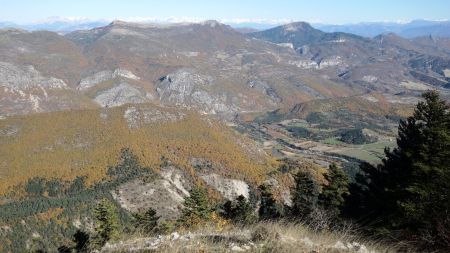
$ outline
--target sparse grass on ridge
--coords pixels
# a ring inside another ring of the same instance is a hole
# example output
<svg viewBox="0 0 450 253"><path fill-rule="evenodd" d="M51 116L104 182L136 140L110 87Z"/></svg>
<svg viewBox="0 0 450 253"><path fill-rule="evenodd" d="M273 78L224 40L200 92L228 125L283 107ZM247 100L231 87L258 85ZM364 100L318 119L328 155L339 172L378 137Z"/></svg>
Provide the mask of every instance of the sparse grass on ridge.
<svg viewBox="0 0 450 253"><path fill-rule="evenodd" d="M334 232L326 231L315 231L302 224L284 221L285 222L263 222L244 227L228 225L218 231L216 226L202 226L202 228L192 231L185 231L175 232L169 235L163 236L147 237L140 235L128 235L119 242L108 244L103 248L101 252L158 252L167 253L196 252L282 252L288 253L311 252L332 252L336 253L345 252L357 252L361 253L378 252L398 252L401 245L391 245L381 242L368 240L356 235L358 234L350 228L341 229Z"/></svg>

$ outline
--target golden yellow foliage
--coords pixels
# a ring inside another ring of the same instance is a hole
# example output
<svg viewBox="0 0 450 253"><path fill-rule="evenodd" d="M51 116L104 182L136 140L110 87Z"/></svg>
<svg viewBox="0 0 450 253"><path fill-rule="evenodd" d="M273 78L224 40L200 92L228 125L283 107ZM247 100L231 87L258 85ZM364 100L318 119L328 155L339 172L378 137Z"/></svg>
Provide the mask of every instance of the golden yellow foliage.
<svg viewBox="0 0 450 253"><path fill-rule="evenodd" d="M225 220L227 219L224 219L219 215L215 212L212 212L211 217L211 222L214 227L214 228L216 232L220 232L224 230L229 224L229 221Z"/></svg>
<svg viewBox="0 0 450 253"><path fill-rule="evenodd" d="M250 154L247 148L248 140L225 126L213 120L204 118L196 113L185 111L183 119L169 123L157 122L143 124L138 128L130 128L124 116L125 111L128 106L114 108L57 112L11 117L0 121L0 194L7 192L10 187L20 184L33 177L56 178L71 180L78 176L88 176L87 183L93 183L104 178L108 166L116 164L120 150L125 147L130 148L139 158L142 165L157 168L161 163L161 156L191 173L195 170L190 162L192 158L201 158L212 162L217 173L242 179L252 182L258 182L262 180L269 162L263 154ZM145 107L173 113L178 113L170 108L162 108L150 105L133 105L138 108Z"/></svg>

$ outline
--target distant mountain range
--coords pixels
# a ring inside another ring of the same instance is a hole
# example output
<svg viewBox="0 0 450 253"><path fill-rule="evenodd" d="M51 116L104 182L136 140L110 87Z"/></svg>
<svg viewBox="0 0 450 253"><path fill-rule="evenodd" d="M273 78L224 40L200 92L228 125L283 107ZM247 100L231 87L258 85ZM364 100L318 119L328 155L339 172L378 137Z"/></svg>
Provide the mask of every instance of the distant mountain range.
<svg viewBox="0 0 450 253"><path fill-rule="evenodd" d="M407 38L411 38L423 36L444 37L450 37L450 21L437 21L415 20L407 23L381 22L373 22L353 24L336 25L322 24L318 24L312 25L316 28L326 32L345 32L367 37L372 37L386 33L395 33L400 36Z"/></svg>
<svg viewBox="0 0 450 253"><path fill-rule="evenodd" d="M0 22L0 28L13 28L22 29L26 30L33 31L43 30L56 32L65 33L71 32L77 30L84 30L107 25L110 22L104 21L79 21L57 20L53 20L55 21L50 21L34 23L26 24L18 24L11 22Z"/></svg>
<svg viewBox="0 0 450 253"><path fill-rule="evenodd" d="M367 22L348 24L337 25L331 24L314 23L310 24L315 28L325 32L341 32L350 33L366 37L373 37L381 34L390 33L394 33L402 37L411 38L424 36L443 37L450 37L450 21L439 21L415 20L407 23L391 22ZM26 24L19 24L12 22L4 21L0 21L0 28L17 28L31 31L44 30L65 33L71 32L77 30L86 30L107 25L111 21L103 20L95 20L77 19L73 20L65 18L54 18L45 21ZM242 23L224 22L240 32L246 33L273 28L277 24L260 22L246 22ZM158 23L172 23L169 21L155 22Z"/></svg>

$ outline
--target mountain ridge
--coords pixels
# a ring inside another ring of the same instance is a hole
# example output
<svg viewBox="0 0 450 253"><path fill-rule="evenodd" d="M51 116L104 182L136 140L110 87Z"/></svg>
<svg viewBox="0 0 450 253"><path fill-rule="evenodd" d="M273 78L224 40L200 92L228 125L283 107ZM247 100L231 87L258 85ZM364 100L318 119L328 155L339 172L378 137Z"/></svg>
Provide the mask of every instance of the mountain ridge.
<svg viewBox="0 0 450 253"><path fill-rule="evenodd" d="M431 35L437 37L450 37L449 30L450 21L446 20L431 20L420 19L407 22L365 22L341 24L311 23L315 28L323 30L325 32L344 32L351 33L366 37L373 37L385 33L393 32L408 38L427 36ZM91 29L96 27L105 26L113 20L101 20L75 19L60 17L47 18L48 19L27 24L18 24L13 22L5 21L0 21L0 28L4 28L8 27L25 29L30 31L43 30L49 30L62 33L67 33L79 30ZM273 22L261 22L254 21L238 22L226 21L227 24L237 29L244 27L248 27L252 29L263 30L269 29L287 23ZM140 18L142 20L134 23L144 23L162 24L180 23L180 21L175 21L168 19L164 20L150 19ZM192 23L198 23L203 21L189 21Z"/></svg>
<svg viewBox="0 0 450 253"><path fill-rule="evenodd" d="M79 101L72 108L84 108L93 106L117 105L135 101L195 108L204 113L233 116L241 112L260 112L293 106L299 102L336 96L349 96L374 91L390 94L399 94L403 92L411 96L417 96L417 89L439 88L445 93L448 81L445 73L450 67L447 60L450 55L450 40L424 38L409 40L389 34L370 38L340 32L326 33L316 29L306 22L297 22L254 33L242 34L231 27L215 21L164 25L143 24L120 21L115 21L105 26L87 30L74 31L63 36L49 31L24 32L13 30L3 30L0 34L0 59L13 69L35 69L39 75L64 81L67 86L64 100ZM29 113L35 110L37 102L44 111L53 111L72 106L54 106L45 94L58 94L54 88L11 90L6 84L13 75L5 75L0 83L4 87L0 101L8 110L0 113L6 115ZM101 80L88 89L76 88L88 78L102 76ZM135 76L134 80L110 74L119 69ZM174 77L175 82L164 82L164 77ZM121 102L104 102L115 97L120 98Z"/></svg>

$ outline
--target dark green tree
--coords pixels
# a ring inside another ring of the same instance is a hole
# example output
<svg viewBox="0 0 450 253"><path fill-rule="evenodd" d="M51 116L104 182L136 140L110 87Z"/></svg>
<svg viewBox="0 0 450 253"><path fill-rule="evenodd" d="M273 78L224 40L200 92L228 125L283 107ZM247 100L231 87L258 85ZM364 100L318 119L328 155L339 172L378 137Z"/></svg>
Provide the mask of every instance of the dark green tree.
<svg viewBox="0 0 450 253"><path fill-rule="evenodd" d="M75 194L80 192L84 190L85 190L85 186L86 176L77 176L66 191L66 194Z"/></svg>
<svg viewBox="0 0 450 253"><path fill-rule="evenodd" d="M319 188L312 175L308 173L303 171L299 171L294 175L295 185L292 194L293 205L292 206L292 214L301 218L307 218L317 207L318 198L319 194Z"/></svg>
<svg viewBox="0 0 450 253"><path fill-rule="evenodd" d="M347 174L334 163L329 166L329 171L325 175L325 179L327 180L328 184L323 187L322 191L319 196L319 206L330 214L334 216L338 216L341 212L341 210L344 204L345 200L349 193L348 187L349 181Z"/></svg>
<svg viewBox="0 0 450 253"><path fill-rule="evenodd" d="M190 196L186 197L184 203L184 207L182 210L182 214L178 222L187 227L194 226L203 221L210 220L211 214L213 210L209 199L207 190L203 187L195 186L190 191Z"/></svg>
<svg viewBox="0 0 450 253"><path fill-rule="evenodd" d="M103 198L94 209L94 215L96 224L95 228L96 236L96 241L95 239L97 245L102 246L110 240L118 239L117 238L119 234L120 225L117 211L115 206L112 202L105 198Z"/></svg>
<svg viewBox="0 0 450 253"><path fill-rule="evenodd" d="M140 166L139 160L137 156L133 153L131 149L127 148L122 148L120 152L118 165L112 166L108 168L108 175L117 178L118 181L125 181L137 176L142 171L143 167Z"/></svg>
<svg viewBox="0 0 450 253"><path fill-rule="evenodd" d="M153 208L149 208L148 210L142 213L138 213L133 215L134 217L134 224L136 228L148 234L154 233L156 231L158 224L159 217L156 212Z"/></svg>
<svg viewBox="0 0 450 253"><path fill-rule="evenodd" d="M46 181L44 178L36 177L28 180L27 184L25 185L25 189L28 195L31 196L35 197L36 196L42 196L46 190Z"/></svg>
<svg viewBox="0 0 450 253"><path fill-rule="evenodd" d="M225 202L222 208L223 209L222 214L223 217L230 220L235 223L240 224L250 224L256 221L256 219L253 206L251 204L244 196L240 195L236 199L235 201L229 201Z"/></svg>
<svg viewBox="0 0 450 253"><path fill-rule="evenodd" d="M278 218L282 217L282 212L281 208L277 203L275 199L269 186L265 184L263 184L259 186L259 188L261 201L260 206L258 211L259 217L259 219L264 220L278 219Z"/></svg>
<svg viewBox="0 0 450 253"><path fill-rule="evenodd" d="M347 202L347 213L359 218L364 217L368 220L378 221L375 226L390 230L402 230L419 236L424 230L428 237L432 236L443 245L445 241L450 248L449 230L450 196L450 119L449 107L436 91L429 91L423 94L424 101L419 102L412 116L400 122L398 131L397 146L394 150L385 149L386 156L377 167L366 163L361 165L362 174L358 175L356 184L351 185L351 195Z"/></svg>
<svg viewBox="0 0 450 253"><path fill-rule="evenodd" d="M84 252L88 252L89 248L90 237L89 234L81 230L77 230L75 234L73 236L73 242L75 243L75 247L74 248L76 252L80 253Z"/></svg>

